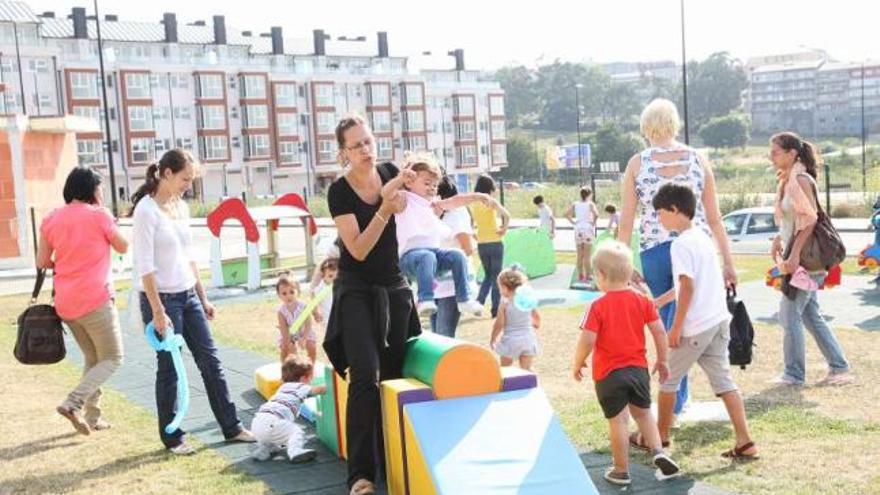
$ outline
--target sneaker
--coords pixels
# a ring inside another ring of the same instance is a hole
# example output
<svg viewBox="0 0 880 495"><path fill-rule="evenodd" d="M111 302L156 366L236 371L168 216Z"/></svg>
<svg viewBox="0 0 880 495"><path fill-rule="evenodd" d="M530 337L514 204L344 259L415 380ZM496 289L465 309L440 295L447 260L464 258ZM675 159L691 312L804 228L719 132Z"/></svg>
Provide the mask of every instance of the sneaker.
<svg viewBox="0 0 880 495"><path fill-rule="evenodd" d="M825 378L816 383L820 386L842 386L851 384L855 382L855 376L849 372L833 372L829 371Z"/></svg>
<svg viewBox="0 0 880 495"><path fill-rule="evenodd" d="M229 442L237 442L250 443L257 442L256 437L250 431L246 429L242 429L235 437L229 438L226 440Z"/></svg>
<svg viewBox="0 0 880 495"><path fill-rule="evenodd" d="M273 452L269 446L262 443L258 443L256 448L251 452L251 456L255 461L262 462L270 460L273 456Z"/></svg>
<svg viewBox="0 0 880 495"><path fill-rule="evenodd" d="M655 476L659 481L681 476L680 467L664 452L656 454L653 458L653 464L657 469Z"/></svg>
<svg viewBox="0 0 880 495"><path fill-rule="evenodd" d="M72 425L80 434L89 435L90 431L88 424L83 419L78 411L64 406L58 406L55 411L70 421Z"/></svg>
<svg viewBox="0 0 880 495"><path fill-rule="evenodd" d="M483 306L478 301L474 300L469 300L465 302L458 302L458 309L461 314L471 313L477 316L481 316L483 311Z"/></svg>
<svg viewBox="0 0 880 495"><path fill-rule="evenodd" d="M182 456L187 456L195 454L196 450L188 443L184 441L174 447L169 448L168 451L175 455Z"/></svg>
<svg viewBox="0 0 880 495"><path fill-rule="evenodd" d="M417 304L417 312L420 317L426 317L436 313L437 307L434 301L422 301Z"/></svg>
<svg viewBox="0 0 880 495"><path fill-rule="evenodd" d="M317 457L317 452L312 449L305 449L290 457L290 462L295 464L308 462L313 460Z"/></svg>
<svg viewBox="0 0 880 495"><path fill-rule="evenodd" d="M102 419L99 419L95 421L88 421L89 426L92 431L101 431L111 429L112 424Z"/></svg>
<svg viewBox="0 0 880 495"><path fill-rule="evenodd" d="M606 481L615 485L622 486L627 486L631 484L631 480L630 476L628 472L617 472L613 466L609 466L605 471L603 476Z"/></svg>
<svg viewBox="0 0 880 495"><path fill-rule="evenodd" d="M781 375L769 381L770 384L778 386L801 386L804 384L796 380L785 375Z"/></svg>

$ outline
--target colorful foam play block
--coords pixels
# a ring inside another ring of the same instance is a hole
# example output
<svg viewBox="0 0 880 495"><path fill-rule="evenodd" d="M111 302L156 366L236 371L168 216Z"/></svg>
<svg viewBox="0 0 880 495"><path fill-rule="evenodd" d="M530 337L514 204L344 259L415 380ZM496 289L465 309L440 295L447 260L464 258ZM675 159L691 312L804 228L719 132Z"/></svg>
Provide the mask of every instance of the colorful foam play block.
<svg viewBox="0 0 880 495"><path fill-rule="evenodd" d="M501 390L501 375L496 356L489 350L476 345L429 332L428 331L408 341L403 370L403 376L416 379L431 387L437 399L460 397L497 392Z"/></svg>
<svg viewBox="0 0 880 495"><path fill-rule="evenodd" d="M406 465L406 445L404 440L403 415L403 407L407 404L434 400L434 395L430 388L423 383L413 379L384 380L381 384L381 396L383 416L383 426L385 447L386 475L390 495L406 495L407 478Z"/></svg>

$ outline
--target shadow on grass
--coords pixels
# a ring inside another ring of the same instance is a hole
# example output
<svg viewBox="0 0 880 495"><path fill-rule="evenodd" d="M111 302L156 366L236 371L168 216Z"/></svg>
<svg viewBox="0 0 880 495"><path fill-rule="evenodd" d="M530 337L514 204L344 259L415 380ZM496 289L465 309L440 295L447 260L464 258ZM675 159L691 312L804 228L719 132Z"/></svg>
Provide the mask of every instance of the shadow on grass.
<svg viewBox="0 0 880 495"><path fill-rule="evenodd" d="M792 407L802 411L816 408L818 406L817 402L805 400L803 394L803 387L793 386L774 386L763 390L758 394L749 396L744 398L747 416L751 420L755 419L775 409L782 407Z"/></svg>
<svg viewBox="0 0 880 495"><path fill-rule="evenodd" d="M75 432L68 433L34 440L30 442L2 449L0 449L0 461L9 461L19 459L51 450L76 445L79 442L68 442L60 443L59 440L72 439L81 436Z"/></svg>
<svg viewBox="0 0 880 495"><path fill-rule="evenodd" d="M45 494L51 494L58 493L63 486L64 491L73 491L85 481L93 479L102 479L153 463L161 462L167 459L169 455L164 448L152 451L128 456L85 471L74 471L41 475L28 475L18 479L9 480L8 485L12 493Z"/></svg>

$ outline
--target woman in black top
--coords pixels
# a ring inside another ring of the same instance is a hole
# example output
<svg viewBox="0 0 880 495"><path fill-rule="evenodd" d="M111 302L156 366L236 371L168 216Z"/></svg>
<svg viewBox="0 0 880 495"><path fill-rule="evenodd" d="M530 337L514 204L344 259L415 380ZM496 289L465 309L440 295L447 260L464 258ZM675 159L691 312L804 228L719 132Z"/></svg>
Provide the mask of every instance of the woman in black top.
<svg viewBox="0 0 880 495"><path fill-rule="evenodd" d="M359 116L344 118L336 128L340 163L347 166L344 174L332 183L328 192L328 205L342 243L338 276L333 289L333 305L323 346L336 371L344 376L348 368L349 378L346 433L348 453L348 483L352 495L373 494L377 468L381 468L384 460L380 410L379 381L401 377L406 339L421 332L414 308L413 295L400 269L394 214L402 210L404 198L400 192L386 198L381 197L381 186L399 173L392 163L375 164L376 149L374 135Z"/></svg>

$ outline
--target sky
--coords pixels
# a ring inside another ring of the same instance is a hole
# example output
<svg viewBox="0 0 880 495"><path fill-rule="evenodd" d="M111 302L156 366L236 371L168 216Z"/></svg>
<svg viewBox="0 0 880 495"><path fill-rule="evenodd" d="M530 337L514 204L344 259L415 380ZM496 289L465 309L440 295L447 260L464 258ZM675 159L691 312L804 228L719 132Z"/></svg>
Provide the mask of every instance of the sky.
<svg viewBox="0 0 880 495"><path fill-rule="evenodd" d="M302 1L238 0L187 1L173 0L100 0L101 14L117 14L121 20L159 21L164 12L177 12L178 22L208 21L216 14L226 15L226 26L267 33L270 26L281 25L286 37L311 38L312 29L323 29L333 37L371 35L378 31L387 31L392 55L409 55L429 51L442 54L454 48L464 48L467 68L490 70L512 63L534 66L554 61L595 62L681 60L680 0L542 0L538 2L483 0L441 0L437 1L363 0ZM727 51L739 58L801 50L805 47L826 49L836 60L853 62L880 58L880 40L877 36L880 2L873 0L685 0L686 46L688 59L701 59L716 51ZM64 15L78 5L92 12L91 0L25 0L38 13L49 9Z"/></svg>

